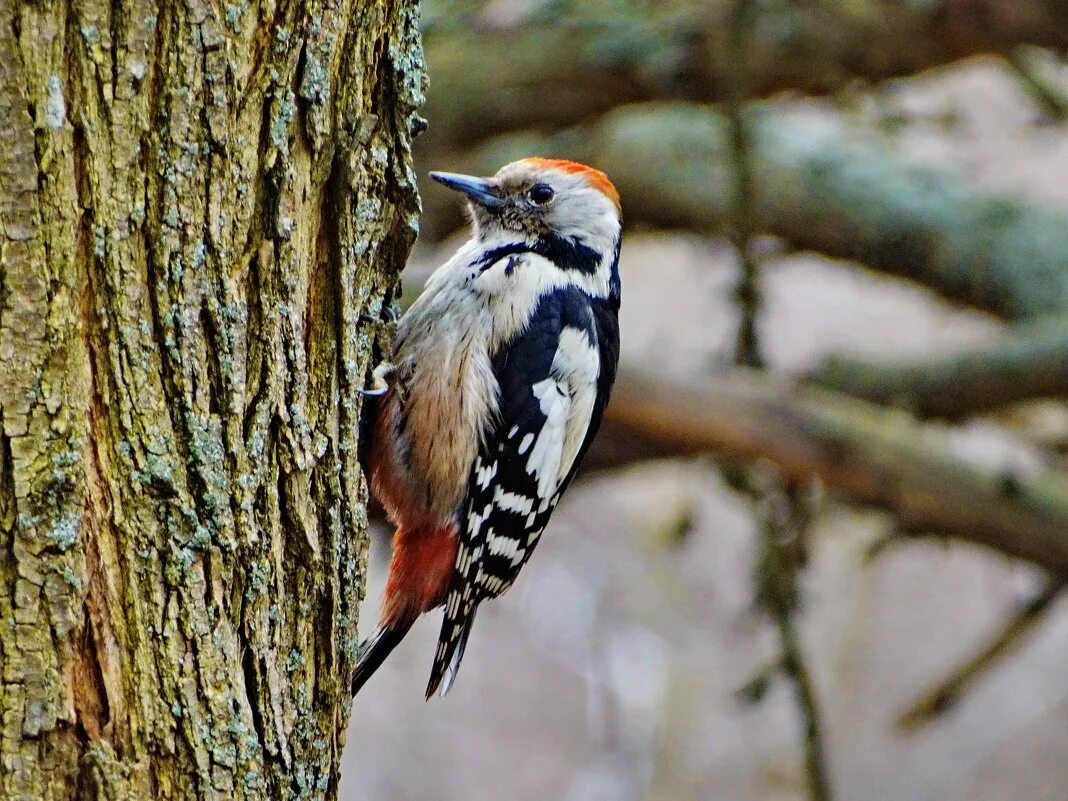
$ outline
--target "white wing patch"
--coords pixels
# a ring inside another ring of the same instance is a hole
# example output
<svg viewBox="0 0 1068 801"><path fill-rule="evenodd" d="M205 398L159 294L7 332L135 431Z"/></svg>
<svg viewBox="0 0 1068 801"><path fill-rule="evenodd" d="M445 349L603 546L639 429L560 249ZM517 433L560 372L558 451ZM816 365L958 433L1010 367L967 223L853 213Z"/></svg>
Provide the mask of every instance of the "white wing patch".
<svg viewBox="0 0 1068 801"><path fill-rule="evenodd" d="M554 493L560 474L560 469L566 434L566 428L571 405L571 399L566 387L550 376L534 385L533 392L540 404L540 409L546 420L538 433L527 464L527 471L536 477L538 486L537 490L539 498L546 500Z"/></svg>
<svg viewBox="0 0 1068 801"><path fill-rule="evenodd" d="M572 469L587 434L596 402L600 367L599 354L584 329L565 326L560 332L549 375L532 386L532 393L545 420L537 430L512 426L506 437L512 454L521 456L528 480L511 485L495 483L508 475L496 460L478 459L475 466L475 483L480 491L468 511L466 544L461 544L457 568L463 575L473 571L472 586L477 587L479 597L494 597L507 590L515 576L499 563L503 560L517 568L528 556L541 535L546 520L544 516L558 501L562 483ZM501 527L492 522L498 512L517 516L523 523L517 531L512 521Z"/></svg>
<svg viewBox="0 0 1068 801"><path fill-rule="evenodd" d="M590 341L586 331L571 327L564 327L561 331L558 347L551 369L569 389L571 401L560 462L558 480L553 492L570 471L576 459L587 434L597 397L597 382L600 372L600 359L598 350Z"/></svg>
<svg viewBox="0 0 1068 801"><path fill-rule="evenodd" d="M578 328L564 327L561 333L550 376L534 385L533 390L546 421L535 437L526 468L537 479L537 493L544 511L574 463L586 435L596 400L598 375L600 368L598 352L590 342L586 332ZM529 446L527 435L518 450L522 455Z"/></svg>

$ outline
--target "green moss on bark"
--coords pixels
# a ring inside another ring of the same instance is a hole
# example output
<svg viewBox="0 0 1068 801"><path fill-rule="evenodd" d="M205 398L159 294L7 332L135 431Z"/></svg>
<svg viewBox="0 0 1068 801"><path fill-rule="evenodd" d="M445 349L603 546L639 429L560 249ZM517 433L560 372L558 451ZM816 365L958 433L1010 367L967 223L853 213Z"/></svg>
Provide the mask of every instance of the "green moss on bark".
<svg viewBox="0 0 1068 801"><path fill-rule="evenodd" d="M392 292L414 233L418 202L410 165L410 141L424 80L414 4L408 0L224 6L85 0L68 4L9 3L0 22L0 132L8 145L0 151L0 600L0 795L6 798L331 798L336 792L366 551L365 487L358 462L359 394L371 355L375 318Z"/></svg>

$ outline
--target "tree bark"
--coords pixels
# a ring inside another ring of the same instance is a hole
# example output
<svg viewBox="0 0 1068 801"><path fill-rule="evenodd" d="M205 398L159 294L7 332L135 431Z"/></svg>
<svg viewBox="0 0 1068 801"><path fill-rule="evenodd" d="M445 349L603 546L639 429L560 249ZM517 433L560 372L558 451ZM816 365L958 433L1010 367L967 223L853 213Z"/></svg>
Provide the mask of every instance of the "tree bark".
<svg viewBox="0 0 1068 801"><path fill-rule="evenodd" d="M725 99L730 81L729 15L735 0L681 0L677 2L550 3L530 5L531 11L519 19L500 19L498 3L441 1L428 3L428 17L442 16L427 28L427 54L436 89L426 109L432 127L426 145L452 151L498 133L529 128L544 130L575 125L623 104L666 99L712 102ZM978 53L1010 54L1017 45L1026 43L1068 49L1068 5L1062 0L852 0L762 3L749 41L746 93L757 96L788 89L810 94L832 93L859 79L873 82L908 75Z"/></svg>
<svg viewBox="0 0 1068 801"><path fill-rule="evenodd" d="M1068 214L977 190L959 176L933 170L897 157L876 143L850 133L841 124L755 105L749 112L755 217L760 230L779 236L793 246L859 262L878 270L925 284L946 297L1016 321L1063 312L1068 305ZM732 222L734 196L726 118L710 108L694 105L655 103L619 108L588 126L547 137L529 133L501 137L452 160L447 167L485 174L520 154L560 155L587 161L607 171L621 192L626 222L683 228L703 233L722 231ZM428 235L441 235L458 225L458 203L437 190L428 193L422 225Z"/></svg>
<svg viewBox="0 0 1068 801"><path fill-rule="evenodd" d="M0 797L7 799L330 799L336 795L365 567L365 486L357 460L360 397L383 304L388 302L415 230L418 200L410 167L410 141L422 92L423 67L413 1L235 4L84 0L40 4L9 0L0 4L0 668Z"/></svg>

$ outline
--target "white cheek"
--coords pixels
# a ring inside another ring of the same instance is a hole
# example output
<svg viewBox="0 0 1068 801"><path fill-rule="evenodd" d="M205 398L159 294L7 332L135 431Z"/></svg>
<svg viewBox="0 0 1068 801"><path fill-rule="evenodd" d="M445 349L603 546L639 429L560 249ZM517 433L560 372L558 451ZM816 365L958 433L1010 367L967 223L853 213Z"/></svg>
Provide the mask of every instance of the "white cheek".
<svg viewBox="0 0 1068 801"><path fill-rule="evenodd" d="M615 239L619 230L619 221L614 208L609 206L607 201L598 200L573 205L567 211L563 209L550 221L554 229L564 236L579 238L588 246L600 253L611 252L614 248Z"/></svg>

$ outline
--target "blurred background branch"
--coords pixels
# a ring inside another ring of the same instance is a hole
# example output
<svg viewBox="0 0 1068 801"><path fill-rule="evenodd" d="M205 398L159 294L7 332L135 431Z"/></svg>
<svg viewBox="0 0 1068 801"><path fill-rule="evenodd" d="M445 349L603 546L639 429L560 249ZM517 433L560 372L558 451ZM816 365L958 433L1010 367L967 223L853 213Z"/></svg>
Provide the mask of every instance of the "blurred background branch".
<svg viewBox="0 0 1068 801"><path fill-rule="evenodd" d="M797 579L803 563L808 520L794 484L788 489L775 476L762 487L751 481L743 488L754 504L759 536L755 559L755 594L760 606L776 625L781 653L780 670L791 686L801 722L807 792L810 801L831 801L832 795L824 743L819 699L809 672L795 618L802 604ZM727 235L734 245L740 267L733 297L739 312L739 324L735 340L734 363L755 370L765 367L759 332L762 299L759 264L752 246L760 225L754 176L754 143L752 125L745 112L756 43L754 33L761 16L757 0L735 0L727 21L727 91L726 110L729 148L728 169L733 180L733 201Z"/></svg>
<svg viewBox="0 0 1068 801"><path fill-rule="evenodd" d="M734 0L591 3L569 0L529 6L532 11L495 16L501 6L475 3L444 4L428 13L426 44L434 85L425 112L433 123L424 146L439 152L458 150L491 135L514 130L566 128L624 104L654 100L721 101L729 94L732 39L725 35ZM981 53L1011 54L1017 45L1027 43L1062 50L1068 47L1068 11L1059 0L976 0L940 2L909 0L803 0L763 0L759 5L746 56L748 94L761 95L787 90L813 95L837 92L858 81L876 83Z"/></svg>
<svg viewBox="0 0 1068 801"><path fill-rule="evenodd" d="M922 425L906 414L890 411L778 376L724 367L708 380L686 381L627 370L620 374L601 436L591 452L591 467L656 456L711 452L742 463L769 461L789 480L803 483L816 478L851 501L890 511L907 533L955 537L1030 561L1056 572L1068 572L1068 478L1055 469L1028 475L991 471L953 454L939 428Z"/></svg>
<svg viewBox="0 0 1068 801"><path fill-rule="evenodd" d="M757 599L776 626L781 654L778 667L791 686L802 725L802 739L808 797L813 801L830 801L833 797L826 752L820 702L805 654L796 620L802 609L800 573L807 558L807 538L811 521L801 487L797 484L786 485L775 472L763 471L763 488L753 481L749 491L756 501L758 530L755 577Z"/></svg>
<svg viewBox="0 0 1068 801"><path fill-rule="evenodd" d="M948 712L981 677L1001 660L1021 648L1028 637L1063 593L1068 579L1061 575L1046 580L1037 592L1017 605L1017 609L1002 622L994 636L958 666L946 677L912 703L897 721L898 727L906 731L913 732L932 722L935 718Z"/></svg>
<svg viewBox="0 0 1068 801"><path fill-rule="evenodd" d="M1041 398L1067 398L1068 391L1068 318L1056 317L1015 329L988 347L923 361L876 364L842 356L832 356L806 377L815 383L877 404L896 406L923 418L961 419L998 410L1016 402Z"/></svg>
<svg viewBox="0 0 1068 801"><path fill-rule="evenodd" d="M1049 54L1043 49L1030 45L1020 45L1012 49L1008 56L1008 61L1023 87L1043 111L1051 122L1064 122L1068 117L1068 94L1057 82L1049 77Z"/></svg>

